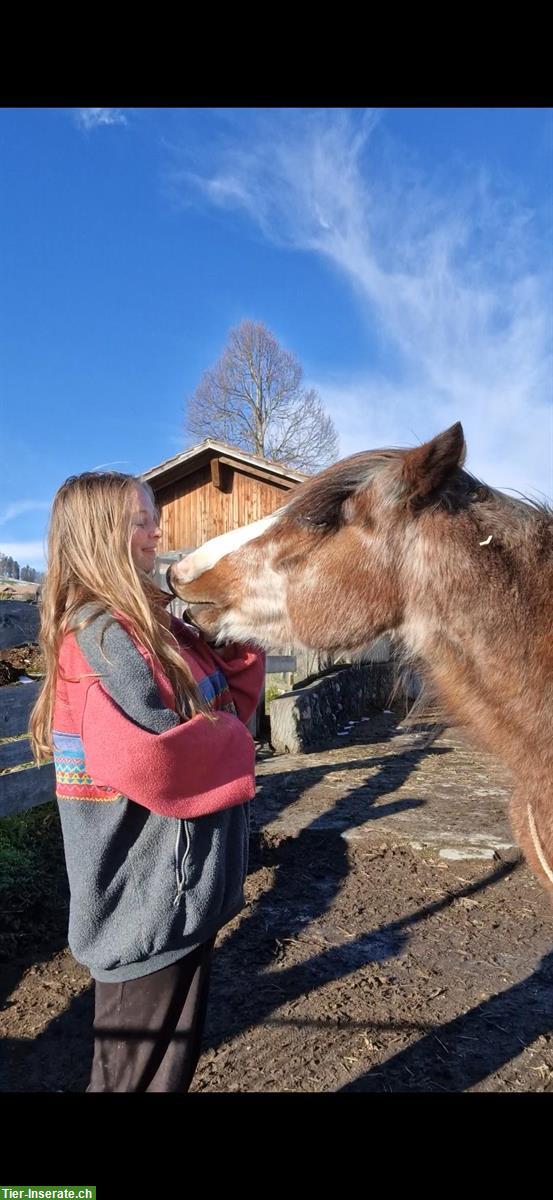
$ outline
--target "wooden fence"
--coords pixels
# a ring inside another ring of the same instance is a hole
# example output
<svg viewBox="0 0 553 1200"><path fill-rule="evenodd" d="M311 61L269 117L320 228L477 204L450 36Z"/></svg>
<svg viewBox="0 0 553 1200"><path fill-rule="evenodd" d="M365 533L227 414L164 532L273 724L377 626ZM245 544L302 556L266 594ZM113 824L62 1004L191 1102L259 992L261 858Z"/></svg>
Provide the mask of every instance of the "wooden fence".
<svg viewBox="0 0 553 1200"><path fill-rule="evenodd" d="M55 796L55 780L54 767L52 763L37 768L33 762L27 732L29 715L38 693L40 680L27 683L14 683L0 688L0 816L6 816L51 801Z"/></svg>
<svg viewBox="0 0 553 1200"><path fill-rule="evenodd" d="M40 680L15 683L0 687L0 816L10 815L52 800L55 794L55 780L53 763L37 768L34 764L27 735L29 716L40 687ZM0 659L2 652L37 640L39 624L39 612L36 604L22 600L10 599L0 601Z"/></svg>

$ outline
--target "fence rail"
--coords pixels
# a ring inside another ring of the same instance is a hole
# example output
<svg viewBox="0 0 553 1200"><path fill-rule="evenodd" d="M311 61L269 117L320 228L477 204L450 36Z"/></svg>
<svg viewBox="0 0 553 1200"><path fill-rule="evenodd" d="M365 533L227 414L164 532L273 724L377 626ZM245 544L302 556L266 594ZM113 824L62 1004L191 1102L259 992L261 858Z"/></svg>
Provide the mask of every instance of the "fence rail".
<svg viewBox="0 0 553 1200"><path fill-rule="evenodd" d="M15 683L0 688L0 817L23 811L55 799L55 777L53 763L38 767L34 764L27 735L29 714L37 696L40 685L39 681L30 683Z"/></svg>

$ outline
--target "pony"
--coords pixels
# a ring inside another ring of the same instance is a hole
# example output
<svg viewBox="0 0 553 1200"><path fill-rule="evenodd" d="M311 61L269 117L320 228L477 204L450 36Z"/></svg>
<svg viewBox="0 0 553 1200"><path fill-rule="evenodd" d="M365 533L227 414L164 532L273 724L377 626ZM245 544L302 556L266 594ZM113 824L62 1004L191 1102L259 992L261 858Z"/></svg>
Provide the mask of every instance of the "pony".
<svg viewBox="0 0 553 1200"><path fill-rule="evenodd" d="M253 641L267 649L280 645L331 651L360 652L381 633L395 631L451 717L510 770L513 783L509 814L515 838L534 873L553 895L553 514L547 504L514 498L486 485L463 469L467 446L460 421L416 448L371 450L344 458L296 487L285 504L269 517L214 538L168 568L167 585L187 605L188 616L211 641Z"/></svg>

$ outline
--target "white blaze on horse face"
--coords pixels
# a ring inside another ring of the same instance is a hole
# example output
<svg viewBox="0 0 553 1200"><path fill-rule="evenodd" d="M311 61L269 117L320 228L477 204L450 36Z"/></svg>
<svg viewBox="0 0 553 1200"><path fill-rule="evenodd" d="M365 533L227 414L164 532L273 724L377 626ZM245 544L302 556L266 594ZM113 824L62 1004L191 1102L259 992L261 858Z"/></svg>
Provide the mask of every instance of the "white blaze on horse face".
<svg viewBox="0 0 553 1200"><path fill-rule="evenodd" d="M185 584L193 581L215 566L220 560L244 545L260 536L276 521L278 514L274 514L251 524L228 532L212 539L184 558L172 568L172 579L178 584Z"/></svg>

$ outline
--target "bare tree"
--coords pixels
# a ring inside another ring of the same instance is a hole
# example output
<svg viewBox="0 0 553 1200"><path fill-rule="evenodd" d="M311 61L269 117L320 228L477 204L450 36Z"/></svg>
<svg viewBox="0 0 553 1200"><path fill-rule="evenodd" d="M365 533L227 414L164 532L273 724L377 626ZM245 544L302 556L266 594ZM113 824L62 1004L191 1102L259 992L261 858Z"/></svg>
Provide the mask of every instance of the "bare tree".
<svg viewBox="0 0 553 1200"><path fill-rule="evenodd" d="M189 435L218 439L307 473L317 470L335 460L338 454L338 436L331 418L325 413L316 391L302 387L303 370L297 358L281 346L264 324L246 320L230 331L228 345L214 366L205 372L187 405L186 426Z"/></svg>

